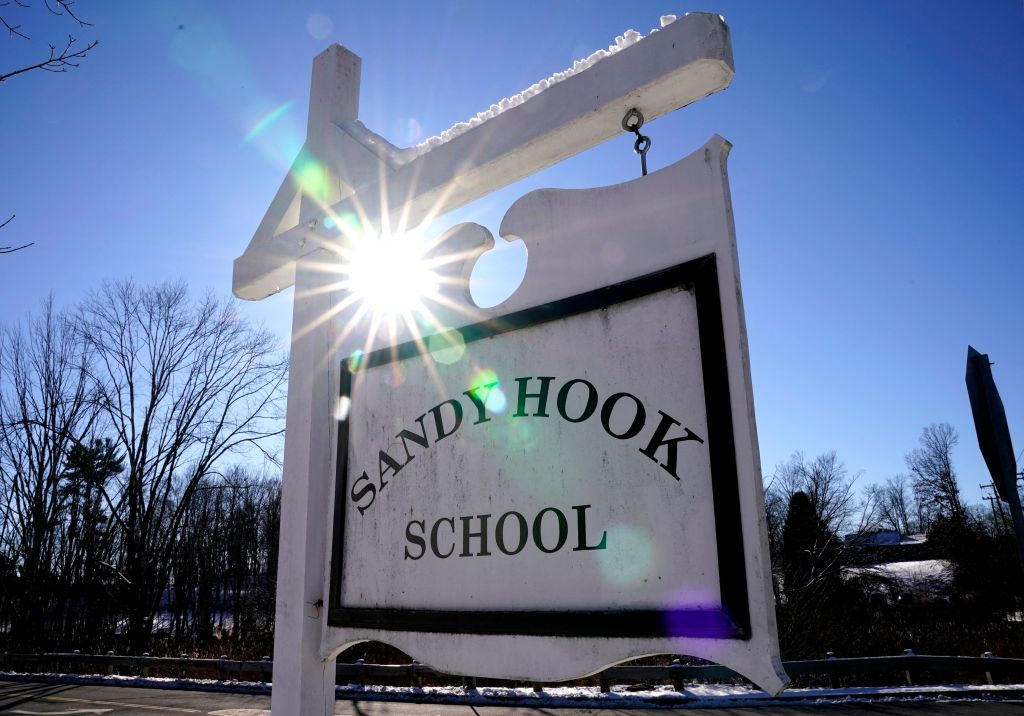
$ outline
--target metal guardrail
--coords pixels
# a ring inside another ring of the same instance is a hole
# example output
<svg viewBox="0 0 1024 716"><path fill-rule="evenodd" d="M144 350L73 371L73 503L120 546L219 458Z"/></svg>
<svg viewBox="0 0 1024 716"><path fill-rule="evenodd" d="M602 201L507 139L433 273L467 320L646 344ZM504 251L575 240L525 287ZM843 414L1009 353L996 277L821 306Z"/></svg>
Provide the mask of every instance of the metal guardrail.
<svg viewBox="0 0 1024 716"><path fill-rule="evenodd" d="M242 674L254 676L259 680L270 680L274 663L267 657L257 661L236 661L222 657L218 659L207 658L177 657L128 656L114 655L111 651L106 654L58 653L23 654L4 652L0 657L0 669L7 670L16 665L34 666L38 669L48 664L58 668L71 667L98 666L107 674L130 672L148 676L154 668L162 673L175 672L184 677L191 674L217 674L218 679L223 680Z"/></svg>
<svg viewBox="0 0 1024 716"><path fill-rule="evenodd" d="M998 658L987 652L980 657L916 655L909 649L899 656L836 658L784 662L785 669L791 678L819 676L833 685L834 678L875 675L898 675L909 685L921 685L926 682L914 681L924 675L951 674L972 674L990 684L1024 681L1024 659ZM15 666L32 667L39 671L45 666L68 669L95 666L107 674L132 672L147 677L153 669L163 673L175 673L183 678L189 675L215 676L221 681L245 675L260 681L271 681L274 662L267 657L257 661L180 657L127 656L72 653L15 654L4 653L0 657L0 670L11 670ZM602 691L609 691L612 684L632 682L653 683L671 683L676 691L683 691L686 681L719 681L743 678L729 668L718 665L684 665L677 659L667 666L626 665L611 667L595 675ZM448 680L459 679L414 662L407 665L366 664L360 660L355 663L337 663L336 682L366 684L403 682L412 687L421 686L424 679ZM476 678L466 677L462 683L471 688L476 686ZM535 690L540 690L541 684L534 684Z"/></svg>

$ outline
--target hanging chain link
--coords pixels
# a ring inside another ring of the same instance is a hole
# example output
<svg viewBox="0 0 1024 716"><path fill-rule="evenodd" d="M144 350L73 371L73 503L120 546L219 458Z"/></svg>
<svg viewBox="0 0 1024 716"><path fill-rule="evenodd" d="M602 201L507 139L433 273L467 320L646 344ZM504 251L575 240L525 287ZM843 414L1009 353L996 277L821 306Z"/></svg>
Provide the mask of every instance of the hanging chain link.
<svg viewBox="0 0 1024 716"><path fill-rule="evenodd" d="M624 131L635 133L636 139L634 146L634 152L640 155L641 163L642 175L646 176L648 172L647 168L646 155L652 145L651 139L647 136L641 134L640 130L644 123L644 115L635 107L629 110L623 118L621 124Z"/></svg>

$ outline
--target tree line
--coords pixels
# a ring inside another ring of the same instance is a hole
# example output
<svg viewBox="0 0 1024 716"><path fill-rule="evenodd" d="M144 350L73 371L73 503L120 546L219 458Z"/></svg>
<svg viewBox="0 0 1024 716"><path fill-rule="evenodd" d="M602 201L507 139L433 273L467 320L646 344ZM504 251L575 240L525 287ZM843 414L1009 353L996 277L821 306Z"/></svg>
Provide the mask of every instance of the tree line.
<svg viewBox="0 0 1024 716"><path fill-rule="evenodd" d="M283 429L283 395L288 363L273 333L244 321L233 302L208 295L193 299L182 282L145 286L122 280L105 284L71 309L58 310L52 297L27 321L0 328L0 638L10 650L56 648L109 649L136 654L198 646L223 633L238 642L255 639L268 650L273 617L273 592L279 515L279 480L246 467L268 457Z"/></svg>
<svg viewBox="0 0 1024 716"><path fill-rule="evenodd" d="M191 296L183 282L146 286L124 281L106 283L70 309L58 310L51 298L25 321L0 327L0 647L13 651L72 649L126 653L229 655L246 658L271 653L280 512L280 478L273 459L283 431L283 401L288 362L272 333L244 321L230 300ZM1023 578L1006 515L996 506L986 511L963 503L952 456L959 438L952 426L937 423L922 430L918 445L906 454L907 472L861 489L835 451L811 457L796 453L766 480L765 506L781 647L785 658L820 657L829 650L848 656L896 653L905 646L940 654L988 651L1020 657ZM915 557L950 564L951 575L927 601L884 573L865 567L881 555L865 536L879 531L927 535Z"/></svg>
<svg viewBox="0 0 1024 716"><path fill-rule="evenodd" d="M984 509L963 503L952 455L960 437L952 426L942 423L923 428L917 447L905 454L906 472L857 490L856 480L833 450L811 458L797 452L766 480L765 503L780 642L784 658L821 658L828 650L847 657L899 653L904 647L935 654L974 654L989 650L1004 656L1021 656L1024 633L1019 617L1024 593L1024 576L1007 514L995 503ZM907 558L932 570L942 568L947 574L918 590L875 563ZM895 550L881 546L874 540L883 530L890 541L915 534L912 545Z"/></svg>

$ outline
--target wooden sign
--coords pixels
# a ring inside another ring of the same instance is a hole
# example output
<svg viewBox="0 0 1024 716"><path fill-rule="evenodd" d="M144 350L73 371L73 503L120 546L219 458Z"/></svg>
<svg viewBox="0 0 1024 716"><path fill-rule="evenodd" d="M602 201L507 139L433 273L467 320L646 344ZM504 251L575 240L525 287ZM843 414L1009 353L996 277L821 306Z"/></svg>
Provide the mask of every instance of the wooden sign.
<svg viewBox="0 0 1024 716"><path fill-rule="evenodd" d="M530 258L523 284L495 309L479 309L467 296L474 261L496 241L485 226L452 226L430 256L438 277L430 311L381 319L355 289L358 240L384 241L389 229L414 230L444 213L618 134L625 112L636 107L649 121L728 86L733 73L729 30L718 15L693 13L572 73L544 81L506 104L505 111L469 123L422 147L398 149L358 122L360 59L337 44L315 58L306 143L233 271L236 296L256 300L295 284L277 597L273 714L319 713L334 701L332 659L348 645L371 639L388 642L434 668L460 674L553 681L582 676L628 658L655 653L688 653L730 666L773 694L784 686L774 622L747 353L725 162L729 145L718 137L670 168L622 185L574 191L546 190L525 195L506 212L497 240L524 240ZM323 181L311 192L300 179L310 161Z"/></svg>

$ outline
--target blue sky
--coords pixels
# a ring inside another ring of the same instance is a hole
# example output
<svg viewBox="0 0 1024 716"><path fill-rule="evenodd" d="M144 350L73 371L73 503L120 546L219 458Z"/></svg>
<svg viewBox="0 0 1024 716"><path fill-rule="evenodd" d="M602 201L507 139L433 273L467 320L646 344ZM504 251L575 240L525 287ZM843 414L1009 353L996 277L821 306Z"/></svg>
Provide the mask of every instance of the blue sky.
<svg viewBox="0 0 1024 716"><path fill-rule="evenodd" d="M72 304L105 278L133 277L144 283L184 277L196 289L230 292L232 260L242 252L303 140L311 60L330 43L342 43L363 59L360 119L401 147L432 135L613 42L626 28L649 31L663 14L702 10L721 13L731 27L737 75L729 89L649 124L651 169L667 166L719 133L734 143L730 168L764 474L797 449L812 455L832 448L866 484L905 470L903 457L929 422L950 422L962 435L956 458L964 494L974 503L988 474L978 453L963 378L967 343L991 355L1018 452L1024 447L1024 138L1024 5L1019 1L814 3L538 2L197 2L98 3L82 0L74 7L93 27L71 28L40 10L18 10L29 41L0 36L0 72L67 33L101 44L69 74L28 73L0 84L0 214L18 216L0 235L0 246L36 242L26 250L0 258L2 321L19 320L52 291L60 303ZM495 230L506 207L533 187L590 187L635 178L639 167L630 136L624 135L438 220L444 225L471 218ZM287 336L291 291L244 309ZM259 122L277 110L276 118L251 137Z"/></svg>

